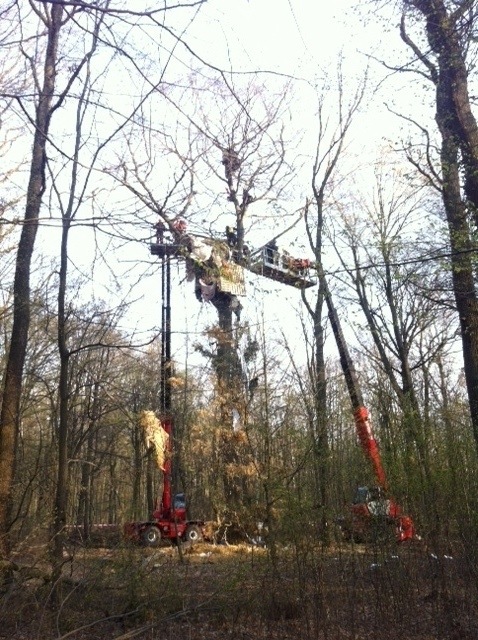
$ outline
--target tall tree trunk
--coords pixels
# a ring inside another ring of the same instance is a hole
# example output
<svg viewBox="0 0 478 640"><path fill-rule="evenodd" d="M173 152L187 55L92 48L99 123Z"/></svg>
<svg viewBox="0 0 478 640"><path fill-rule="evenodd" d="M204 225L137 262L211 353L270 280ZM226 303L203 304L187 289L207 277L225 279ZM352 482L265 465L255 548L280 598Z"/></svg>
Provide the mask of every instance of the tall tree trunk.
<svg viewBox="0 0 478 640"><path fill-rule="evenodd" d="M313 375L315 389L314 396L314 463L317 485L317 493L319 497L319 536L324 545L330 542L331 527L329 526L330 518L330 501L329 497L330 491L330 450L328 433L327 390L326 370L324 349L325 345L323 311L324 307L326 286L325 280L322 274L319 278L319 288L314 309L313 321L314 327L315 365Z"/></svg>
<svg viewBox="0 0 478 640"><path fill-rule="evenodd" d="M443 0L406 0L404 4L417 10L422 14L431 51L436 55L436 66L418 50L402 30L402 37L426 65L436 88L436 119L442 138L441 161L443 177L442 195L448 223L452 253L452 272L454 292L460 322L466 382L475 442L478 450L478 300L475 288L470 250L476 250L476 245L471 239L470 218L474 221L475 231L478 227L478 125L472 112L468 88L468 73L466 63L466 42L462 33L473 33L469 26L461 23L464 19L464 12L472 7L472 2L464 2L453 11L449 10ZM464 204L460 192L460 171L463 172L466 201Z"/></svg>
<svg viewBox="0 0 478 640"><path fill-rule="evenodd" d="M328 293L327 283L321 268L318 273L319 277L319 285L314 308L309 306L309 312L313 319L315 355L315 369L313 376L315 383L315 393L314 397L315 411L314 419L315 423L314 443L315 463L317 471L318 491L320 498L320 538L327 546L330 542L331 528L329 527L330 485L329 479L330 467L330 449L328 431L329 426L327 410L327 385L325 359L324 307ZM317 213L315 240L313 247L316 261L318 265L322 265L323 255L324 209L325 191L328 185L328 181L339 158L343 140L342 136L337 154L329 164L321 183L318 183L320 141L317 150L317 154L313 169L312 185ZM304 290L302 290L302 298L305 303L306 298Z"/></svg>
<svg viewBox="0 0 478 640"><path fill-rule="evenodd" d="M71 223L69 218L63 218L63 225L61 245L58 298L58 333L57 338L60 361L59 386L58 456L57 463L57 476L53 523L53 541L52 548L53 578L54 584L58 583L63 562L63 552L64 544L69 482L68 471L69 392L68 378L69 374L70 352L66 333L67 329L66 295L68 256L67 252L68 242L68 235Z"/></svg>
<svg viewBox="0 0 478 640"><path fill-rule="evenodd" d="M471 249L472 244L467 212L461 197L457 142L455 137L447 131L446 123L441 126L443 139L442 146L443 198L450 235L453 288L460 322L464 363L464 368L475 442L478 449L478 301L475 288Z"/></svg>
<svg viewBox="0 0 478 640"><path fill-rule="evenodd" d="M464 189L468 204L472 211L476 226L478 229L478 125L472 111L468 87L468 72L466 62L466 44L462 36L471 28L469 24L460 24L466 10L471 8L472 3L465 1L454 10L448 9L444 0L411 0L406 4L410 4L422 13L426 22L426 32L431 49L437 56L439 73L437 89L437 119L447 118L449 128L455 135L461 151L465 178ZM446 112L439 107L446 102Z"/></svg>
<svg viewBox="0 0 478 640"><path fill-rule="evenodd" d="M86 450L84 454L84 461L81 467L81 473L80 486L78 498L78 502L77 525L82 526L82 532L83 540L89 541L91 533L91 514L92 498L93 474L94 442L96 434L94 424L90 424L87 435Z"/></svg>
<svg viewBox="0 0 478 640"><path fill-rule="evenodd" d="M143 442L141 431L137 421L133 424L133 451L134 465L132 490L131 513L132 519L139 520L142 516L143 507L142 502L142 489L143 467L143 454L142 456ZM135 409L133 413L137 416L137 409Z"/></svg>
<svg viewBox="0 0 478 640"><path fill-rule="evenodd" d="M117 495L118 491L117 482L117 472L116 474L117 461L113 456L110 461L109 467L108 502L108 513L107 524L113 524L117 522Z"/></svg>
<svg viewBox="0 0 478 640"><path fill-rule="evenodd" d="M224 492L227 503L227 507L230 512L238 512L245 499L244 493L243 478L233 472L235 466L240 465L242 458L243 441L240 437L236 437L233 431L233 411L242 405L242 391L243 387L242 368L233 340L232 310L230 306L231 297L227 294L221 294L213 302L218 312L218 317L220 334L214 363L217 377L219 396L220 420L222 427L221 452L222 460Z"/></svg>
<svg viewBox="0 0 478 640"><path fill-rule="evenodd" d="M43 81L36 108L35 129L24 220L17 253L14 288L13 323L3 385L3 398L0 416L0 555L5 557L9 556L11 543L9 534L12 503L12 490L15 466L15 455L20 416L20 401L22 389L22 380L30 321L30 277L31 263L39 222L39 213L45 188L46 146L56 79L56 59L63 12L63 4L53 4L50 11L48 26L48 39L45 58Z"/></svg>

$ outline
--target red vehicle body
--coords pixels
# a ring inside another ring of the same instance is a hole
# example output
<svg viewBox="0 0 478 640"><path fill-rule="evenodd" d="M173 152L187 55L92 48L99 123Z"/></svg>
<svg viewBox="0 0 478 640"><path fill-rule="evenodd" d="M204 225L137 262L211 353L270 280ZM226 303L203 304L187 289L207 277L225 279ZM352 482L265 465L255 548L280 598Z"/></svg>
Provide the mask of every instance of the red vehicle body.
<svg viewBox="0 0 478 640"><path fill-rule="evenodd" d="M162 540L169 540L176 543L185 542L198 542L204 539L204 522L197 520L188 520L186 516L186 506L183 493L174 495L173 504L168 507L163 503L154 511L150 520L135 522L129 522L124 525L124 534L126 539L147 546L158 546Z"/></svg>
<svg viewBox="0 0 478 640"><path fill-rule="evenodd" d="M162 420L162 425L168 436L168 446L169 454L165 461L163 472L163 488L161 501L152 514L149 520L133 522L129 522L124 525L124 536L128 540L148 546L158 546L162 539L178 542L197 542L203 540L205 522L200 520L187 520L187 507L184 493L179 493L172 497L171 470L171 447L172 423L170 419Z"/></svg>
<svg viewBox="0 0 478 640"><path fill-rule="evenodd" d="M370 542L393 538L398 542L412 540L415 536L415 531L412 519L402 513L400 508L392 498L388 498L379 487L363 487L358 487L354 502L349 506L350 514L340 522L345 539L357 542Z"/></svg>
<svg viewBox="0 0 478 640"><path fill-rule="evenodd" d="M411 518L403 513L393 498L389 496L386 476L382 463L378 444L373 435L368 410L364 405L364 401L356 372L341 325L340 319L334 304L323 272L321 272L329 318L337 346L342 369L352 405L356 430L362 449L372 465L377 486L370 490L366 487L360 488L357 497L349 507L347 515L339 519L338 523L346 539L351 539L361 542L372 541L382 537L390 538L391 532L399 543L416 537L414 524Z"/></svg>
<svg viewBox="0 0 478 640"><path fill-rule="evenodd" d="M368 412L365 407L359 407L354 414L356 427L360 443L366 455L371 461L378 484L374 487L359 487L353 502L349 507L347 516L339 519L339 523L345 539L357 542L370 542L387 539L393 536L398 543L414 539L416 535L414 524L411 517L402 513L401 509L394 499L388 495L386 477L382 464L378 445L373 435Z"/></svg>

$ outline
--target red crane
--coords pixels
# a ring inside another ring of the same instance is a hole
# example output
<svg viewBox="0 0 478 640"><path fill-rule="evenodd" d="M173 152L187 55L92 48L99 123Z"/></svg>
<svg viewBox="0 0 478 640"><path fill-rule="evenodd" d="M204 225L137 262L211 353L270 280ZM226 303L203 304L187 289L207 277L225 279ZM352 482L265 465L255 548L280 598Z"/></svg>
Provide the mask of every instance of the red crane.
<svg viewBox="0 0 478 640"><path fill-rule="evenodd" d="M350 508L350 518L341 520L342 529L347 537L359 540L368 538L380 530L387 531L393 530L397 540L401 542L415 537L415 529L411 516L404 515L395 500L389 496L386 476L382 463L379 448L372 431L369 413L365 405L354 367L335 307L323 272L318 271L323 281L328 314L338 349L341 364L351 401L358 438L366 457L371 463L377 483L375 487L359 487L356 498ZM163 235L164 226L161 222L157 229L157 242L151 245L151 253L160 257L162 262L162 285L163 309L162 318L163 336L161 369L162 381L162 425L168 436L169 454L173 432L173 420L171 414L171 391L169 383L171 362L170 342L171 326L170 287L170 258L183 256L192 251L187 242L186 227L172 226L173 242L164 242ZM164 480L162 498L150 521L139 523L127 523L126 530L128 536L142 541L147 544L156 544L162 536L170 538L200 538L204 522L198 521L187 521L184 494L179 494L172 500L171 473L171 455L167 455L163 470ZM279 251L270 243L261 249L258 258L246 261L244 267L256 273L285 284L301 288L313 286L317 283L309 277L310 261L294 259L284 252Z"/></svg>
<svg viewBox="0 0 478 640"><path fill-rule="evenodd" d="M124 525L124 534L127 539L149 546L158 546L162 538L177 542L185 541L198 542L204 538L205 524L204 520L188 520L187 515L187 507L184 493L178 493L173 496L172 475L172 447L174 432L174 422L172 413L171 392L172 361L171 356L171 259L177 255L177 245L170 243L164 244L162 229L160 235L161 245L155 244L151 246L151 252L161 258L162 308L161 329L162 327L160 378L161 383L160 398L161 416L154 428L162 432L156 447L165 449L160 452L163 481L162 495L149 519L143 521L129 522Z"/></svg>
<svg viewBox="0 0 478 640"><path fill-rule="evenodd" d="M415 538L415 529L412 519L403 513L396 501L388 493L388 483L382 463L379 447L372 431L369 412L365 405L355 370L336 310L323 272L317 268L320 277L323 283L326 304L351 402L358 439L366 457L371 463L376 481L376 487L359 487L356 497L350 508L350 518L341 519L342 529L349 539L364 540L375 537L382 533L388 534L393 530L397 540L401 542ZM309 275L309 270L313 266L311 261L293 259L278 251L275 243L270 243L263 248L262 253L257 262L249 267L252 271L274 280L303 289L317 284Z"/></svg>
<svg viewBox="0 0 478 640"><path fill-rule="evenodd" d="M394 499L388 494L388 485L386 475L383 467L378 444L373 434L371 425L369 412L365 405L355 370L341 326L340 320L336 310L324 275L322 274L328 314L339 353L340 361L346 382L353 410L356 429L360 444L367 458L371 462L377 486L372 488L364 487L359 487L354 501L350 508L350 517L342 519L340 523L346 537L358 541L365 541L388 531L393 528L397 541L401 542L413 539L415 535L415 528L411 517L402 513L401 509Z"/></svg>
<svg viewBox="0 0 478 640"><path fill-rule="evenodd" d="M371 463L376 481L376 487L359 487L354 501L350 508L349 518L341 519L342 528L347 538L361 540L369 539L381 533L387 534L393 530L398 541L410 540L415 537L415 529L411 517L403 514L400 507L388 493L388 484L377 441L373 435L369 412L365 405L361 390L350 354L324 273L318 268L318 273L323 283L328 315L337 345L342 369L351 401L357 435L365 456ZM309 275L309 268L316 265L307 260L291 259L278 251L275 243L269 243L263 249L258 261L249 268L255 272L277 281L303 289L317 284Z"/></svg>

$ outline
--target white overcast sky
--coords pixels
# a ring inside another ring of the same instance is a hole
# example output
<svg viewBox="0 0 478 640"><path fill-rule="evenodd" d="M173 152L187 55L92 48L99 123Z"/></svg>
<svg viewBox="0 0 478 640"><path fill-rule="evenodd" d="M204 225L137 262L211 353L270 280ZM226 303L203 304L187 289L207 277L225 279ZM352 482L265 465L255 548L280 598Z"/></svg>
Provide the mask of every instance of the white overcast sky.
<svg viewBox="0 0 478 640"><path fill-rule="evenodd" d="M354 78L361 77L367 64L371 65L371 86L386 73L379 63L371 60L370 56L396 59L393 53L394 47L404 48L399 42L397 26L382 16L381 20L363 14L364 4L353 0L336 0L329 2L306 0L208 0L185 32L185 38L193 50L206 62L222 69L237 73L262 71L283 74L316 82L330 73L333 77L338 57L342 55L345 74L352 84ZM246 310L254 296L255 304L264 305L266 325L276 328L276 336L282 330L290 330L291 335L301 335L295 317L294 306L300 307L299 293L262 278L258 283L256 278L254 291L249 287L247 300L243 300ZM356 126L353 133L361 153L374 156L381 141L390 137L392 128L400 126L398 120L386 110L384 104L392 94L397 97L396 84L391 82L362 110L361 124ZM183 283L173 306L173 325L176 330L190 334L194 342L196 329L215 322L217 312L209 305L199 305L190 293L182 290L189 285ZM302 120L308 115L310 106L302 95L296 95L296 100L303 103L298 113ZM385 25L392 30L384 39ZM259 289L262 285L264 292L262 303ZM153 306L157 313L157 300Z"/></svg>
<svg viewBox="0 0 478 640"><path fill-rule="evenodd" d="M350 0L336 0L332 2L316 2L308 0L217 0L209 0L202 10L202 19L206 18L212 31L207 30L206 49L220 55L225 66L229 63L237 69L240 65L243 70L267 69L297 76L308 76L329 57L334 57L339 50L354 45L349 30L351 24L356 23L357 17L353 15L352 8L355 3Z"/></svg>
<svg viewBox="0 0 478 640"><path fill-rule="evenodd" d="M342 54L345 74L352 81L354 77L360 77L369 60L368 55L391 55L392 37L386 41L387 47L383 48L383 24L371 19L365 22L355 7L366 3L350 0L336 0L325 2L314 0L208 0L185 30L185 39L193 50L206 62L222 69L237 72L270 72L318 82L328 74L333 76L338 57ZM296 322L294 307L300 307L300 293L266 280L256 281L243 305L247 308L253 302L266 310L265 321L278 338L281 331L290 331L291 335L301 335L300 325ZM173 309L173 330L178 332L177 347L183 337L189 334L189 346L196 338L196 332L216 321L216 311L209 305L199 304L194 298L191 284L183 283L175 293ZM369 103L361 116L363 122L353 130L360 149L373 155L382 138L389 136L393 118L382 105L388 94L386 90ZM160 287L159 274L144 283L144 291L138 290L137 314L129 318L130 328L137 324L146 331L160 323ZM304 121L313 110L307 100L307 83L303 83L304 92L294 96L299 106L297 114ZM378 63L372 63L374 76L381 77L385 73ZM179 282L183 276L183 271L174 275L175 282ZM187 356L182 347L179 365ZM397 30L393 29L393 41L398 44ZM134 260L135 256L124 255L124 259ZM141 322L140 315L144 316L146 323ZM140 252L148 249L139 247Z"/></svg>
<svg viewBox="0 0 478 640"><path fill-rule="evenodd" d="M334 71L339 55L343 55L347 77L361 76L368 60L365 54L373 44L373 34L365 29L353 7L358 3L351 0L335 0L331 2L320 2L309 0L208 0L186 32L186 39L196 53L208 63L226 70L237 72L260 71L284 74L312 81ZM294 308L301 307L299 292L266 279L254 278L254 284L248 286L248 297L243 301L246 311L251 304L258 304L258 314L264 311L265 328L272 329L278 339L282 330L291 335L302 336ZM216 319L216 311L209 305L200 305L189 295L173 297L173 328L189 333L193 342L195 328L214 323ZM369 141L374 133L380 138L380 127L362 132ZM302 104L298 117L303 118L312 105ZM300 104L303 97L299 95L295 97ZM177 346L180 341L179 335L174 341Z"/></svg>
<svg viewBox="0 0 478 640"><path fill-rule="evenodd" d="M399 37L398 16L386 7L381 7L379 12L372 15L369 11L370 3L354 0L315 1L307 0L208 0L187 32L187 40L206 61L224 69L247 72L259 70L285 74L319 84L322 77L334 75L338 58L342 56L345 79L351 85L363 76L364 70L368 68L370 95L379 85L380 89L362 110L361 136L356 130L361 145L380 145L382 138L389 138L393 129L403 124L389 111L388 107L405 113L413 99L408 89L412 76L389 73L380 61L393 65L406 56L406 49ZM307 113L307 103L302 112Z"/></svg>

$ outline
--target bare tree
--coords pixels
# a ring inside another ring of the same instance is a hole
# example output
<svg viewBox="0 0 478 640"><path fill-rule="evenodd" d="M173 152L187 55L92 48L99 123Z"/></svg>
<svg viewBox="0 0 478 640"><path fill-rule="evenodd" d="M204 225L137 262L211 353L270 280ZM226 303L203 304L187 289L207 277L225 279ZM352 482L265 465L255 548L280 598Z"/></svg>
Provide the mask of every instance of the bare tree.
<svg viewBox="0 0 478 640"><path fill-rule="evenodd" d="M313 382L313 405L309 407L309 412L315 452L317 491L320 496L321 518L321 534L325 542L330 535L328 486L329 488L329 451L328 434L326 364L324 352L325 342L325 328L324 305L331 294L328 288L323 268L324 255L324 234L328 209L333 206L334 194L334 184L338 179L339 165L345 148L346 138L352 125L353 120L359 109L364 95L366 77L347 98L341 66L339 63L336 83L336 120L330 117L325 95L319 96L316 117L318 134L311 179L312 195L305 208L305 219L307 235L317 268L319 286L315 300L311 302L306 294L306 290L302 290L302 298L311 319L314 339L313 352L310 363L310 375Z"/></svg>
<svg viewBox="0 0 478 640"><path fill-rule="evenodd" d="M11 509L11 490L14 471L16 445L18 434L18 421L22 384L22 379L30 318L30 268L39 222L39 214L45 188L46 160L46 146L52 113L65 96L55 100L55 95L57 68L57 54L64 17L64 8L60 3L49 7L45 4L37 10L47 32L47 40L44 56L43 78L38 78L36 89L37 97L35 108L32 156L23 225L18 248L14 285L14 308L13 323L3 386L3 398L0 419L0 554L8 557L9 549L8 535Z"/></svg>
<svg viewBox="0 0 478 640"><path fill-rule="evenodd" d="M203 353L211 358L216 375L219 404L219 422L224 429L226 457L236 457L231 441L234 411L243 413L246 386L238 351L233 319L239 320L242 306L235 292L221 289L218 285L223 263L242 271L249 266L250 256L246 239L247 227L252 228L254 203L263 202L280 209L279 198L292 179L291 166L287 163L282 118L287 106L283 93L276 103L266 96L265 88L250 81L242 88L225 78L196 86L198 76L194 75L188 101L184 100L181 87L169 87L163 97L178 111L175 135L165 126L153 134L136 133L144 137L146 154L131 149L131 155L120 158L110 172L145 205L158 215L161 223L176 245L182 249L179 253L188 263L198 299L204 301L200 281L206 281L212 292L206 300L218 310L218 326L209 333L215 344L214 352L203 348ZM169 169L169 177L163 180L162 191L152 178L159 163ZM233 502L240 502L242 492L225 479L227 493L234 497ZM211 259L199 255L198 247L203 243L209 247L208 257L213 252Z"/></svg>
<svg viewBox="0 0 478 640"><path fill-rule="evenodd" d="M67 298L68 235L78 211L87 199L93 209L100 205L104 186L98 183L87 193L87 188L101 152L125 122L137 117L144 100L132 98L125 107L114 108L108 102L108 92L98 91L94 115L89 119L87 113L93 113L91 94L93 84L109 80L108 69L102 68L100 76L92 79L90 63L99 41L98 30L103 21L113 21L120 14L116 29L105 30L101 42L103 55L109 46L110 61L123 60L147 85L146 96L157 90L157 85L127 49L129 42L126 32L136 24L140 16L145 18L150 31L168 33L173 47L181 41L167 26L163 16L167 10L189 7L196 13L203 1L194 2L140 11L112 9L109 2L93 6L78 2L12 3L10 8L17 21L24 18L22 11L27 6L32 12L22 24L22 29L10 29L9 38L18 47L17 37L21 33L20 48L34 83L35 93L30 115L29 96L11 92L20 107L19 112L34 129L32 157L24 218L17 255L14 294L13 324L4 380L2 411L0 418L0 534L3 547L1 555L7 555L9 548L8 536L16 442L19 425L19 407L30 316L30 287L32 258L40 220L40 213L50 173L52 188L52 198L56 197L61 213L62 233L60 259L58 344L62 362L60 380L61 410L57 496L55 530L59 533L65 521L66 496L68 399L65 383L70 355L66 326L69 312ZM81 132L90 127L90 134L103 120L99 117L103 108L111 116L96 149L90 153L89 143ZM62 107L66 117L57 130L59 136L54 140L51 129L52 115ZM65 174L65 166L70 169L71 182L69 191L64 199L62 180ZM65 105L65 97L72 97L78 107L75 115ZM72 138L63 137L69 119L75 134ZM71 155L66 149L65 139L73 139ZM27 26L42 35L25 36ZM85 52L82 47L83 41L92 41L92 47ZM87 223L83 217L82 224L100 228L90 219ZM59 559L61 544L57 544L56 551ZM137 48L133 37L131 49ZM98 248L98 255L102 254L103 248Z"/></svg>
<svg viewBox="0 0 478 640"><path fill-rule="evenodd" d="M445 0L405 0L399 4L403 10L400 28L400 35L413 54L413 60L400 69L414 71L429 81L435 90L436 121L441 141L439 145L439 171L427 165L417 167L440 191L448 223L454 295L460 323L465 370L473 432L478 448L478 301L475 284L473 254L476 249L475 235L477 226L478 196L478 128L469 91L469 73L475 51L476 15L475 1L469 0L458 3ZM426 147L430 149L430 133L422 126ZM432 159L427 154L425 161Z"/></svg>
<svg viewBox="0 0 478 640"><path fill-rule="evenodd" d="M196 120L201 132L205 152L204 156L213 184L221 184L228 206L223 208L221 218L227 221L229 214L233 221L225 228L233 262L248 269L251 259L251 248L255 209L267 208L277 216L286 219L284 200L295 172L288 161L289 151L283 119L288 109L288 87L284 86L274 101L267 88L256 79L242 83L236 78L223 75L222 82L213 84L209 90L217 102L217 107L211 111L201 99ZM248 452L241 439L241 432L231 433L234 413L240 415L242 425L246 425L246 412L249 381L238 357L238 341L233 329L233 314L238 315L234 298L218 294L211 301L218 311L218 331L216 335L216 352L211 359L216 370L219 408L219 422L223 429L221 435L223 442L223 467L230 470L236 467L239 471L236 477L231 473L223 475L227 503L231 510L237 510L248 501L246 488L248 479L241 476L240 468L247 468Z"/></svg>
<svg viewBox="0 0 478 640"><path fill-rule="evenodd" d="M420 392L422 377L437 355L445 352L453 342L456 329L453 322L453 312L437 304L434 293L440 278L435 261L423 259L438 254L437 243L432 244L427 229L433 227L434 215L428 224L423 210L428 202L428 191L421 184L415 189L398 171L394 171L388 164L385 170L379 163L376 169L376 184L373 196L359 201L357 207L360 213L356 217L350 208L345 210L342 217L345 239L350 249L336 248L365 321L356 332L357 339L365 353L365 359L386 376L401 415L400 441L406 474L404 478L397 478L396 483L415 496L417 500L433 491L433 467L430 455L430 430L434 429L426 413L426 402ZM424 500L420 512L430 517L430 523L438 522L432 500ZM387 421L386 412L378 407L379 415ZM351 254L350 265L344 256Z"/></svg>

